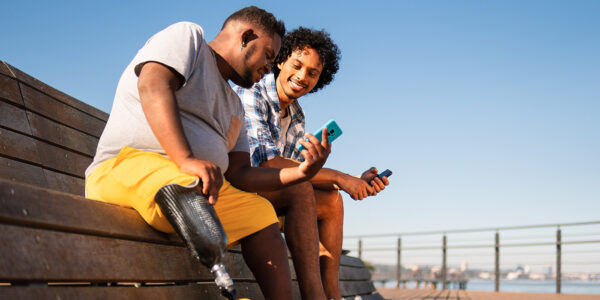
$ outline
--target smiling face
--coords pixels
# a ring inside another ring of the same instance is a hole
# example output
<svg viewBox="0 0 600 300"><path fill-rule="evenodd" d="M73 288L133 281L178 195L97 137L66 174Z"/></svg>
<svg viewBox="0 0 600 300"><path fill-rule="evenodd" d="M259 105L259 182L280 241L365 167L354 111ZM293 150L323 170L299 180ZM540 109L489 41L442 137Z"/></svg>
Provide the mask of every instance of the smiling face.
<svg viewBox="0 0 600 300"><path fill-rule="evenodd" d="M290 102L308 93L314 88L318 81L321 73L323 69L323 65L321 59L316 51L309 46L301 50L299 49L293 51L286 61L277 65L280 70L280 72L276 80L277 91L281 102Z"/></svg>
<svg viewBox="0 0 600 300"><path fill-rule="evenodd" d="M240 64L233 67L239 76L238 78L233 78L234 83L245 88L250 88L255 83L259 81L266 74L270 72L270 65L275 58L281 47L281 37L277 34L269 35L258 31L258 36L250 40L245 47L242 60Z"/></svg>

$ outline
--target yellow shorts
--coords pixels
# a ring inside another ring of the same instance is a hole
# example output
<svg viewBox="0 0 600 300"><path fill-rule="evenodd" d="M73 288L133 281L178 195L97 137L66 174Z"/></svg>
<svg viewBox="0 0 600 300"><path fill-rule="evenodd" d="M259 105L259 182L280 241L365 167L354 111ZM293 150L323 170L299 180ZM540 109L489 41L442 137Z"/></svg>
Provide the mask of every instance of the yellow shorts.
<svg viewBox="0 0 600 300"><path fill-rule="evenodd" d="M178 167L167 158L157 153L139 150L128 147L124 147L117 156L103 162L87 177L85 189L87 198L128 207L134 208L150 226L160 231L173 233L174 230L154 200L154 196L161 187L170 184L178 184L186 186L194 186L199 181L197 177L180 172ZM270 202L254 193L245 192L234 187L224 179L219 194L217 203L214 207L227 235L230 248L238 243L240 239L259 231L270 225L278 222L275 211Z"/></svg>

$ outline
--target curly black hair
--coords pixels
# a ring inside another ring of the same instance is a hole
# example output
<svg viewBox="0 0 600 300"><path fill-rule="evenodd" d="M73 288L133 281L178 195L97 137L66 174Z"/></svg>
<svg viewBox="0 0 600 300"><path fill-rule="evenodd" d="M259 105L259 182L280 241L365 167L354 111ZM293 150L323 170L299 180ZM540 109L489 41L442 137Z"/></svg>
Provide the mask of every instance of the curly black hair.
<svg viewBox="0 0 600 300"><path fill-rule="evenodd" d="M286 61L291 55L293 51L302 50L309 47L315 50L318 54L323 64L323 69L317 83L310 93L316 92L331 82L339 69L339 61L341 58L340 50L330 37L329 33L323 30L317 30L301 27L285 34L280 51L274 61L272 69L276 79L279 76L280 70L277 65Z"/></svg>

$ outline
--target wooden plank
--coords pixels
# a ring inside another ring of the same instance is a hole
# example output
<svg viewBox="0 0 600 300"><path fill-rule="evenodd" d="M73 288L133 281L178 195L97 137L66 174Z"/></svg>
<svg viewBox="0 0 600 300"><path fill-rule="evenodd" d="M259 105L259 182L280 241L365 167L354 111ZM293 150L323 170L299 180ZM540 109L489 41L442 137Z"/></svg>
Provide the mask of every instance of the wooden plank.
<svg viewBox="0 0 600 300"><path fill-rule="evenodd" d="M51 145L42 141L37 141L37 143L39 154L39 158L42 164L45 168L49 168L67 173L71 175L83 178L85 177L85 171L92 161L92 157L73 152L68 150Z"/></svg>
<svg viewBox="0 0 600 300"><path fill-rule="evenodd" d="M0 74L2 74L12 78L14 78L13 74L10 71L5 61L0 61Z"/></svg>
<svg viewBox="0 0 600 300"><path fill-rule="evenodd" d="M14 130L19 132L31 135L31 130L27 118L27 116L24 109L0 100L0 126L6 127Z"/></svg>
<svg viewBox="0 0 600 300"><path fill-rule="evenodd" d="M27 109L38 113L51 119L82 131L96 137L100 137L106 122L63 103L26 85L21 85L24 102Z"/></svg>
<svg viewBox="0 0 600 300"><path fill-rule="evenodd" d="M63 231L141 241L145 241L162 244L183 246L183 242L174 234L165 234L152 229L148 226L134 209L91 200L78 196L67 194L30 185L0 179L0 222L10 224L21 224L29 227L54 229Z"/></svg>
<svg viewBox="0 0 600 300"><path fill-rule="evenodd" d="M21 182L31 184L42 187L47 187L48 185L46 179L44 175L44 171L41 167L25 163L2 157L0 157L0 178L3 178L13 182Z"/></svg>
<svg viewBox="0 0 600 300"><path fill-rule="evenodd" d="M373 283L369 281L339 281L340 292L343 297L357 295L364 295L371 294L375 289Z"/></svg>
<svg viewBox="0 0 600 300"><path fill-rule="evenodd" d="M205 284L179 285L155 286L143 286L139 287L127 286L96 287L84 286L75 287L71 286L32 287L20 286L2 288L2 293L0 293L0 299L30 299L45 300L68 299L107 299L116 300L143 299L152 300L175 299L223 299L219 294L217 287L213 284ZM256 283L236 282L235 284L238 292L237 297L258 300L264 299L257 284Z"/></svg>
<svg viewBox="0 0 600 300"><path fill-rule="evenodd" d="M343 266L359 267L364 268L365 266L362 260L356 257L342 255L340 259L340 265Z"/></svg>
<svg viewBox="0 0 600 300"><path fill-rule="evenodd" d="M210 271L193 258L186 247L132 241L47 230L35 229L17 226L0 224L0 282L40 281L45 282L75 281L94 282L170 282L193 281L212 281L213 277ZM240 254L226 253L224 261L233 280L250 281L254 279Z"/></svg>
<svg viewBox="0 0 600 300"><path fill-rule="evenodd" d="M108 114L94 107L80 101L54 88L31 76L9 64L7 65L15 75L18 80L24 83L30 87L42 92L70 106L88 114L100 120L106 122L108 118Z"/></svg>
<svg viewBox="0 0 600 300"><path fill-rule="evenodd" d="M46 118L36 113L31 112L27 112L27 117L30 123L32 135L42 140L50 142L88 155L93 157L95 153L96 147L98 142L98 138L84 133L61 124Z"/></svg>
<svg viewBox="0 0 600 300"><path fill-rule="evenodd" d="M359 268L344 266L340 266L339 271L339 279L342 280L349 280L360 281L358 280L370 281L371 279L371 274L368 269L364 268Z"/></svg>
<svg viewBox="0 0 600 300"><path fill-rule="evenodd" d="M5 99L18 105L23 106L24 105L19 88L17 80L11 78L7 76L0 75L0 98Z"/></svg>
<svg viewBox="0 0 600 300"><path fill-rule="evenodd" d="M49 170L44 170L44 174L46 179L47 184L47 188L58 191L72 194L82 196L85 194L85 180L79 177L72 176L61 173L56 172Z"/></svg>
<svg viewBox="0 0 600 300"><path fill-rule="evenodd" d="M42 164L38 153L37 141L34 139L13 131L2 128L0 128L0 154L10 158L14 158L37 164Z"/></svg>
<svg viewBox="0 0 600 300"><path fill-rule="evenodd" d="M28 162L67 173L84 179L85 170L92 160L92 157L83 155L54 146L8 129L0 128L0 154L8 158L12 158Z"/></svg>

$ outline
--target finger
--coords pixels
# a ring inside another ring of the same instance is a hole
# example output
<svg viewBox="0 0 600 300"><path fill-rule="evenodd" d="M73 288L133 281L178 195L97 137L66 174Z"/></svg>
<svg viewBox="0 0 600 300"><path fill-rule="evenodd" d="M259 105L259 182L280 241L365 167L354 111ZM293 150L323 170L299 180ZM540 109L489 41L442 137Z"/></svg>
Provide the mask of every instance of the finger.
<svg viewBox="0 0 600 300"><path fill-rule="evenodd" d="M369 169L369 173L371 173L378 174L378 170L374 167L372 167Z"/></svg>
<svg viewBox="0 0 600 300"><path fill-rule="evenodd" d="M381 178L377 177L371 182L373 182L373 186L377 186L380 190L383 190L385 187L385 185Z"/></svg>
<svg viewBox="0 0 600 300"><path fill-rule="evenodd" d="M381 189L380 189L376 184L372 186L372 188L373 192L368 195L373 196L377 194Z"/></svg>
<svg viewBox="0 0 600 300"><path fill-rule="evenodd" d="M207 195L209 194L209 190L212 183L212 181L209 174L205 171L204 171L200 173L201 187L201 192L203 195Z"/></svg>
<svg viewBox="0 0 600 300"><path fill-rule="evenodd" d="M328 143L329 145L328 136L328 131L327 127L324 127L322 131L322 138L321 145L325 148L327 148Z"/></svg>
<svg viewBox="0 0 600 300"><path fill-rule="evenodd" d="M376 194L373 188L369 184L365 182L367 184L363 185L363 186L362 190L365 195L365 197L371 196Z"/></svg>
<svg viewBox="0 0 600 300"><path fill-rule="evenodd" d="M389 182L386 176L382 177L381 179L386 186L389 185Z"/></svg>
<svg viewBox="0 0 600 300"><path fill-rule="evenodd" d="M378 185L374 185L374 188L373 186L375 193L372 195L375 195L381 191L381 187L380 189Z"/></svg>
<svg viewBox="0 0 600 300"><path fill-rule="evenodd" d="M306 142L308 143L313 147L311 148L315 148L319 146L320 146L321 141L319 141L316 137L311 134L307 134L309 133L305 134L305 138L309 141Z"/></svg>
<svg viewBox="0 0 600 300"><path fill-rule="evenodd" d="M312 154L306 149L304 149L301 153L301 154L305 159L304 161L309 164L311 164L314 159Z"/></svg>
<svg viewBox="0 0 600 300"><path fill-rule="evenodd" d="M312 136L311 135L312 138L310 142L308 142L307 152L310 154L313 160L317 160L321 158L326 157L326 154L324 154L326 150L320 145L318 140Z"/></svg>
<svg viewBox="0 0 600 300"><path fill-rule="evenodd" d="M367 185L366 191L368 195L375 195L376 193L374 189L375 188L370 187L372 186Z"/></svg>

